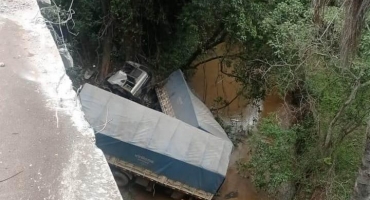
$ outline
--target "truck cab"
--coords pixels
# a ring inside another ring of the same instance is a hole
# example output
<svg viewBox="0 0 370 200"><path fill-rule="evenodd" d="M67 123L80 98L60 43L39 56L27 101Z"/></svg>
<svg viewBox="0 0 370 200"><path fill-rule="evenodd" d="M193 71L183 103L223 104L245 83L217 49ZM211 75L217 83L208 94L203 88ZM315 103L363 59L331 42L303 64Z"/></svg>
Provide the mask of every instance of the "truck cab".
<svg viewBox="0 0 370 200"><path fill-rule="evenodd" d="M110 89L115 93L117 93L127 98L133 97L138 98L142 93L143 89L148 82L149 78L150 78L145 66L131 61L127 61L122 68L106 79L108 83Z"/></svg>

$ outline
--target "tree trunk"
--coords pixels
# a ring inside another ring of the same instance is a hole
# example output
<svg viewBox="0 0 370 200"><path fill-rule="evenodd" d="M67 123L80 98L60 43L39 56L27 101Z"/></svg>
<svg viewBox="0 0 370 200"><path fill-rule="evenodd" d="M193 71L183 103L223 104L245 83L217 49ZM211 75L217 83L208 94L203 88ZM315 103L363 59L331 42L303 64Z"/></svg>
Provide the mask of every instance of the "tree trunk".
<svg viewBox="0 0 370 200"><path fill-rule="evenodd" d="M102 37L104 38L103 41L103 50L102 63L100 73L100 80L103 80L107 75L110 71L111 65L111 53L112 49L113 33L113 26L112 17L110 14L110 0L101 0L103 12L105 17L104 18L105 34L104 31Z"/></svg>
<svg viewBox="0 0 370 200"><path fill-rule="evenodd" d="M363 27L365 24L365 20L368 15L367 14L370 9L370 0L345 0L345 16L343 28L342 33L341 49L340 50L342 62L343 66L349 66L349 65L356 54L359 44Z"/></svg>
<svg viewBox="0 0 370 200"><path fill-rule="evenodd" d="M361 165L360 167L358 176L355 183L354 192L352 199L353 200L369 200L370 198L370 122L369 120L368 125L368 126L366 130L366 136L367 136L366 140L365 151L363 156Z"/></svg>
<svg viewBox="0 0 370 200"><path fill-rule="evenodd" d="M112 37L113 28L111 25L107 30L107 32L104 38L103 45L103 50L102 63L100 75L101 80L105 78L107 76L111 69L111 57L112 45L113 35Z"/></svg>
<svg viewBox="0 0 370 200"><path fill-rule="evenodd" d="M337 112L333 119L331 121L329 125L328 130L326 134L324 147L327 149L329 148L332 142L332 137L333 129L335 124L342 115L344 111L352 102L356 97L358 89L362 86L361 85L359 81L356 82L350 94L346 101L342 104L340 108Z"/></svg>

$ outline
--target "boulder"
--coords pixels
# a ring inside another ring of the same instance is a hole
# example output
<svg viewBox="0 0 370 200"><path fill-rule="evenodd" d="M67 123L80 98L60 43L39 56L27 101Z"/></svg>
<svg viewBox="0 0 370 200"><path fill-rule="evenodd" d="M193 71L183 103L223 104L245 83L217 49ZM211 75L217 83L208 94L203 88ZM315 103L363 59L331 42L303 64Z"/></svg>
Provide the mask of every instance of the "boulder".
<svg viewBox="0 0 370 200"><path fill-rule="evenodd" d="M292 200L294 197L296 189L294 183L292 182L284 182L286 183L282 183L278 188L277 195L277 199L282 200Z"/></svg>

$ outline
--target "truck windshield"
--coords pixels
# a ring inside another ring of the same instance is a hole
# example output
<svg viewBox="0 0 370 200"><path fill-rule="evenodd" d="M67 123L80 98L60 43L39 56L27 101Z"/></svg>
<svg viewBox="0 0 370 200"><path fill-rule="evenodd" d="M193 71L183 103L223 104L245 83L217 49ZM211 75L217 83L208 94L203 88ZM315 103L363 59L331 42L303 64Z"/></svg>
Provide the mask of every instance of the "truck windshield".
<svg viewBox="0 0 370 200"><path fill-rule="evenodd" d="M130 75L136 79L138 79L142 73L143 72L139 69L135 68L130 72Z"/></svg>

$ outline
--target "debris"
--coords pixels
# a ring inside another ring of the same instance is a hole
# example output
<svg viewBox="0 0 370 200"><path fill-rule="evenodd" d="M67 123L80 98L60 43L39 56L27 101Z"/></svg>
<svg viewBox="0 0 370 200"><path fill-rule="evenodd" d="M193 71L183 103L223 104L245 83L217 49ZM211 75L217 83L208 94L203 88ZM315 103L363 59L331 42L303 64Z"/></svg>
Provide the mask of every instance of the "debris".
<svg viewBox="0 0 370 200"><path fill-rule="evenodd" d="M87 69L84 74L84 79L88 80L88 79L92 78L91 77L95 72L91 70Z"/></svg>
<svg viewBox="0 0 370 200"><path fill-rule="evenodd" d="M0 67L5 67L5 63L1 62L0 63Z"/></svg>

